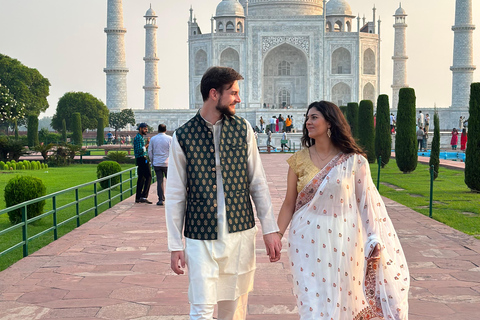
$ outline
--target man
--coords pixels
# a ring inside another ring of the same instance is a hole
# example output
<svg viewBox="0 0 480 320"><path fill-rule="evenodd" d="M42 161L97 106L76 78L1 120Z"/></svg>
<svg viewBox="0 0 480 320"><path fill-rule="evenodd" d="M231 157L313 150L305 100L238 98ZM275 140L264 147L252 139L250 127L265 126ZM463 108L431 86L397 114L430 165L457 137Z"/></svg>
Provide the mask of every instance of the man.
<svg viewBox="0 0 480 320"><path fill-rule="evenodd" d="M110 131L107 133L107 144L111 144L112 143L113 135Z"/></svg>
<svg viewBox="0 0 480 320"><path fill-rule="evenodd" d="M138 127L138 132L133 141L136 164L138 166L137 173L138 177L137 182L136 196L135 203L145 203L149 204L153 203L147 200L151 182L151 175L150 166L148 162L147 156L147 152L148 144L146 146L143 136L147 134L148 128L146 123L140 123Z"/></svg>
<svg viewBox="0 0 480 320"><path fill-rule="evenodd" d="M280 260L281 243L265 176L251 126L246 120L235 115L235 106L240 102L238 81L244 78L230 67L212 67L207 70L201 81L201 91L204 103L197 115L175 131L173 136L169 158L169 176L166 189L166 216L168 235L168 246L171 253L171 268L177 274L184 274L184 265L188 265L190 313L190 320L209 320L213 318L214 306L218 304L218 320L245 319L248 296L248 292L252 290L255 266L255 241L256 229L250 196L254 201L258 217L261 223L267 252L272 262ZM182 239L182 229L185 236L185 250Z"/></svg>
<svg viewBox="0 0 480 320"><path fill-rule="evenodd" d="M422 127L423 129L424 125L424 115L421 110L420 112L419 110L419 116L417 120L418 127Z"/></svg>
<svg viewBox="0 0 480 320"><path fill-rule="evenodd" d="M158 129L159 133L155 136L151 138L148 150L148 155L151 162L154 168L157 179L157 190L158 200L157 205L162 206L165 200L163 185L164 177L167 178L168 159L169 151L171 143L172 137L166 135L166 124L159 124Z"/></svg>
<svg viewBox="0 0 480 320"><path fill-rule="evenodd" d="M273 115L270 120L270 130L271 132L275 132L276 122L276 116Z"/></svg>

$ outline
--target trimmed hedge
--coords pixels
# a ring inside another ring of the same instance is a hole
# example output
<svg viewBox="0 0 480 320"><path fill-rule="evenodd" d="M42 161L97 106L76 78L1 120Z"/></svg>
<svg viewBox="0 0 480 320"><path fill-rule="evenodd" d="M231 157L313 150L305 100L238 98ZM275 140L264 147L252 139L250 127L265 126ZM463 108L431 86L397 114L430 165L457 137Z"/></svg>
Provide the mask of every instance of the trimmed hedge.
<svg viewBox="0 0 480 320"><path fill-rule="evenodd" d="M397 116L397 128L395 146L396 162L399 169L404 173L413 172L416 168L418 159L416 133L416 98L414 88L401 88L399 92L399 98Z"/></svg>
<svg viewBox="0 0 480 320"><path fill-rule="evenodd" d="M62 143L67 143L67 137L66 120L64 119L62 119L62 129L61 133L62 137Z"/></svg>
<svg viewBox="0 0 480 320"><path fill-rule="evenodd" d="M81 116L80 113L76 112L72 114L73 125L72 123L72 144L79 145L77 146L82 146L83 141L82 132Z"/></svg>
<svg viewBox="0 0 480 320"><path fill-rule="evenodd" d="M46 195L46 188L41 179L29 176L17 176L11 179L7 184L4 190L4 197L7 208L20 203ZM42 214L45 204L45 200L27 206L27 218L29 219ZM21 208L8 212L9 219L12 224L16 224L22 221L22 217Z"/></svg>
<svg viewBox="0 0 480 320"><path fill-rule="evenodd" d="M353 137L357 140L358 138L358 103L354 102L352 102L347 104L347 116L346 118L351 128L351 132Z"/></svg>
<svg viewBox="0 0 480 320"><path fill-rule="evenodd" d="M358 132L359 144L365 152L369 163L375 163L376 158L375 155L374 127L373 110L373 102L369 100L362 100L360 103L359 108L358 123L363 125L358 126Z"/></svg>
<svg viewBox="0 0 480 320"><path fill-rule="evenodd" d="M27 133L28 145L31 149L32 148L36 146L39 145L38 128L38 117L33 115L29 115L31 116L28 116L28 122Z"/></svg>
<svg viewBox="0 0 480 320"><path fill-rule="evenodd" d="M389 111L390 111L388 95L383 94L378 96L377 103L376 121L375 134L375 156L377 160L381 156L381 163L382 169L389 162L391 155L392 142L390 126L390 116Z"/></svg>
<svg viewBox="0 0 480 320"><path fill-rule="evenodd" d="M438 178L439 170L440 165L439 167L440 141L440 133L439 116L437 111L435 108L434 117L434 133L433 137L431 150L429 164L430 166L434 165L434 179Z"/></svg>
<svg viewBox="0 0 480 320"><path fill-rule="evenodd" d="M104 121L102 117L98 118L97 129L96 142L97 140L97 146L100 146L104 144Z"/></svg>
<svg viewBox="0 0 480 320"><path fill-rule="evenodd" d="M104 161L97 165L97 178L99 179L116 173L121 172L121 165L114 161ZM105 180L100 182L101 188L105 189L109 187L109 180L110 182L110 186L112 186L120 182L120 176L117 176L110 179Z"/></svg>
<svg viewBox="0 0 480 320"><path fill-rule="evenodd" d="M472 83L471 86L469 107L468 130L468 142L466 151L465 168L465 184L473 191L480 192L480 165L479 167L480 159L480 83Z"/></svg>

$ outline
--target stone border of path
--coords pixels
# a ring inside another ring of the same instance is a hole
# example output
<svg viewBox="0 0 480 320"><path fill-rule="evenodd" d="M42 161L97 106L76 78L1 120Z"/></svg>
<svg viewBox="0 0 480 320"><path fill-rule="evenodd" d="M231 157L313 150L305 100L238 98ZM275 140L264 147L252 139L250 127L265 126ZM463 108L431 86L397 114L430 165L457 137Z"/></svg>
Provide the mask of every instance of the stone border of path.
<svg viewBox="0 0 480 320"><path fill-rule="evenodd" d="M174 275L170 270L170 255L167 250L164 214L164 207L135 203L131 197L42 249L0 273L0 320L75 319L84 320L105 319L168 320L188 320L187 277ZM453 229L388 199L384 199L405 251L412 276L410 296L410 320L430 319L435 320L463 320L476 318L480 301L480 241ZM269 264L264 248L260 231L257 236L257 270L254 290L250 295L247 320L297 320L295 301L292 295L292 281L288 266L288 258L284 252L280 263ZM279 211L286 189L287 158L291 155L262 154L275 212ZM150 190L151 200L156 196L155 183Z"/></svg>

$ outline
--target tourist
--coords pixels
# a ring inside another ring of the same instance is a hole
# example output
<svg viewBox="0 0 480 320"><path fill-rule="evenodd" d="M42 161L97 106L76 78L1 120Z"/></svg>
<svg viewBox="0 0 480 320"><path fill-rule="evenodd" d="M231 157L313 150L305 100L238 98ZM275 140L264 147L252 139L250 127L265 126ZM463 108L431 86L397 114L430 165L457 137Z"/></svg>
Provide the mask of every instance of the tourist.
<svg viewBox="0 0 480 320"><path fill-rule="evenodd" d="M275 132L276 121L276 119L277 121L276 116L273 115L271 119L270 120L270 128L271 132Z"/></svg>
<svg viewBox="0 0 480 320"><path fill-rule="evenodd" d="M283 132L284 124L284 119L281 114L279 114L278 121L278 132Z"/></svg>
<svg viewBox="0 0 480 320"><path fill-rule="evenodd" d="M148 155L155 172L157 179L157 191L158 201L156 205L162 206L165 200L163 184L165 178L167 178L169 149L170 148L172 137L167 135L166 134L166 124L159 124L158 129L158 134L151 138L150 143L148 150Z"/></svg>
<svg viewBox="0 0 480 320"><path fill-rule="evenodd" d="M462 131L464 126L465 121L465 117L461 116L460 115L459 122L459 129L457 130Z"/></svg>
<svg viewBox="0 0 480 320"><path fill-rule="evenodd" d="M419 115L417 121L417 123L418 127L422 127L423 129L424 125L424 115L421 110L420 112L419 110Z"/></svg>
<svg viewBox="0 0 480 320"><path fill-rule="evenodd" d="M422 151L423 142L425 134L423 127L419 126L416 132L417 140L418 151Z"/></svg>
<svg viewBox="0 0 480 320"><path fill-rule="evenodd" d="M456 128L453 128L451 135L452 135L450 145L451 143L452 149L452 150L456 150L456 149L458 142L458 132Z"/></svg>
<svg viewBox="0 0 480 320"><path fill-rule="evenodd" d="M264 122L264 120L262 116L261 116L259 121L260 123L260 129L262 133L264 129L265 120Z"/></svg>
<svg viewBox="0 0 480 320"><path fill-rule="evenodd" d="M394 113L391 113L390 118L390 122L391 132L392 134L395 133L395 129L396 119L394 115L392 114Z"/></svg>
<svg viewBox="0 0 480 320"><path fill-rule="evenodd" d="M288 141L288 139L287 134L285 129L284 129L282 134L281 143L281 151L284 151L284 148L287 148L289 152L290 151L290 147L287 145Z"/></svg>
<svg viewBox="0 0 480 320"><path fill-rule="evenodd" d="M428 134L429 129L430 119L428 112L425 117L425 130Z"/></svg>
<svg viewBox="0 0 480 320"><path fill-rule="evenodd" d="M138 127L138 132L133 141L134 147L134 153L137 167L137 176L138 174L135 203L142 203L153 204L147 199L148 197L151 181L151 174L149 162L147 156L148 141L146 145L143 136L148 133L148 127L146 123L140 123Z"/></svg>
<svg viewBox="0 0 480 320"><path fill-rule="evenodd" d="M463 151L467 150L466 149L467 140L468 140L466 128L463 128L461 134L461 150Z"/></svg>
<svg viewBox="0 0 480 320"><path fill-rule="evenodd" d="M110 130L107 134L107 144L111 144L113 139L113 135Z"/></svg>
<svg viewBox="0 0 480 320"><path fill-rule="evenodd" d="M287 115L287 117L285 121L286 131L288 133L292 132L291 131L292 123L292 119L291 121L290 115Z"/></svg>
<svg viewBox="0 0 480 320"><path fill-rule="evenodd" d="M230 67L210 67L203 76L200 85L204 104L195 116L174 132L169 159L169 176L166 189L166 218L168 234L168 247L171 252L171 268L177 274L184 274L184 267L188 265L190 314L190 319L212 319L215 305L218 305L218 319L245 319L249 291L252 291L255 268L255 241L257 230L251 202L252 197L261 224L265 245L271 262L278 261L280 257L281 245L266 178L251 126L245 119L235 115L235 106L240 102L238 81L244 78ZM186 238L184 247L182 235Z"/></svg>
<svg viewBox="0 0 480 320"><path fill-rule="evenodd" d="M286 195L278 217L279 232L282 236L289 224L288 249L294 289L300 319L371 319L375 318L404 320L408 319L409 272L403 251L382 199L373 183L368 162L363 152L356 144L347 122L339 108L331 102L321 101L312 103L308 108L306 120L303 127L302 149L287 160L289 164Z"/></svg>
<svg viewBox="0 0 480 320"><path fill-rule="evenodd" d="M426 128L426 126L423 130L424 132L422 144L423 150L424 151L426 152L427 151L428 139L428 132Z"/></svg>

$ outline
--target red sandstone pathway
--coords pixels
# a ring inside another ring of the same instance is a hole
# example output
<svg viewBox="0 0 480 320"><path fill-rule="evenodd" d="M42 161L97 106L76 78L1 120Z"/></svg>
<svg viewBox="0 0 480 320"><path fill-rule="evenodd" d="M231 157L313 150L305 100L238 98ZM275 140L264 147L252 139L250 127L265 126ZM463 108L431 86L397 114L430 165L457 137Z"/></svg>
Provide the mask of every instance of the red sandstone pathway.
<svg viewBox="0 0 480 320"><path fill-rule="evenodd" d="M170 270L164 218L164 208L153 205L134 204L133 198L129 198L53 243L22 260L0 274L0 320L73 319L85 320L92 319L181 320L188 320L187 277L174 275ZM480 241L448 227L388 199L384 199L406 253L412 277L410 296L410 320L464 320L479 319L478 312L480 305ZM250 294L247 319L278 320L297 319L295 302L291 292L292 284L285 251L280 263L271 264L267 261L260 233L258 233L257 270L255 281L255 290ZM263 154L262 158L266 170L275 211L279 211L285 192L286 162L287 154ZM154 200L156 192L154 185L151 189L150 199Z"/></svg>

